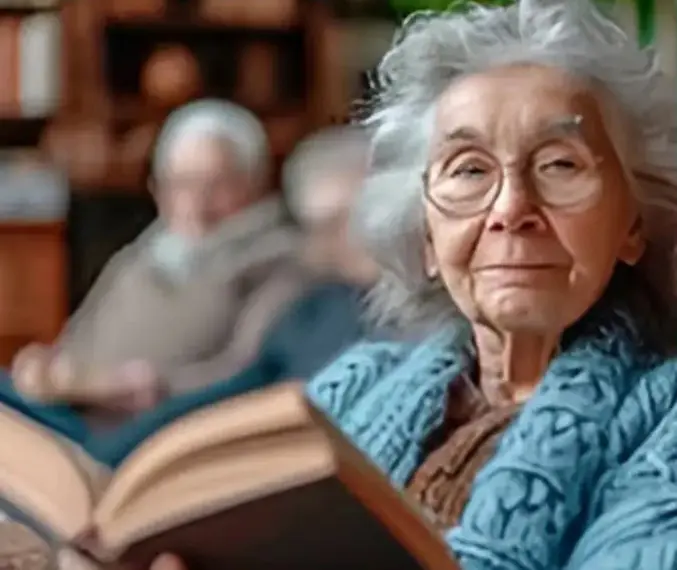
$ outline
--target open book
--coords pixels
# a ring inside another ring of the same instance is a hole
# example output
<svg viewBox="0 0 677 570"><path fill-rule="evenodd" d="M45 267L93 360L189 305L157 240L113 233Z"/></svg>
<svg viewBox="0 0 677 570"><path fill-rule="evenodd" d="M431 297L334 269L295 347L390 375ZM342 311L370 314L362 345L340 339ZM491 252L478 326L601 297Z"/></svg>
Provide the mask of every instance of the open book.
<svg viewBox="0 0 677 570"><path fill-rule="evenodd" d="M190 413L149 437L111 474L70 443L7 407L0 407L0 497L56 547L69 546L111 568L147 570L149 561L160 552L171 551L183 556L191 570L327 569L380 566L395 570L456 568L438 534L359 452L320 415L307 409L300 384L285 384L239 396Z"/></svg>

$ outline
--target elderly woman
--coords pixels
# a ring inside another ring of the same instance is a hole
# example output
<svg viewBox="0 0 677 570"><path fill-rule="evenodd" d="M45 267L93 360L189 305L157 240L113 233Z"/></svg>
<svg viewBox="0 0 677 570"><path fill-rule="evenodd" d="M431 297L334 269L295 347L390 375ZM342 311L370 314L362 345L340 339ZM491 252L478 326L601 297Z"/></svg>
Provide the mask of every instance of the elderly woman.
<svg viewBox="0 0 677 570"><path fill-rule="evenodd" d="M297 232L285 222L282 201L265 197L269 156L266 135L259 121L247 110L225 101L201 100L185 106L171 114L160 133L154 154L152 184L160 216L140 237L114 256L54 347L30 347L17 357L13 374L20 388L32 395L41 395L39 381L88 382L91 389L90 403L132 410L152 406L163 393L176 394L202 387L241 370L255 355L262 337L277 309L299 293L299 276L292 258L297 248Z"/></svg>
<svg viewBox="0 0 677 570"><path fill-rule="evenodd" d="M419 13L407 20L379 68L377 88L366 111L366 124L373 129L372 169L356 212L357 226L387 275L374 294L373 313L383 320L428 333L424 342L360 344L329 366L309 386L309 396L399 488L412 496L435 522L463 570L625 570L677 568L677 379L674 276L675 220L677 193L675 94L659 70L656 52L640 48L611 20L587 0L524 0L507 8L472 7L461 13Z"/></svg>

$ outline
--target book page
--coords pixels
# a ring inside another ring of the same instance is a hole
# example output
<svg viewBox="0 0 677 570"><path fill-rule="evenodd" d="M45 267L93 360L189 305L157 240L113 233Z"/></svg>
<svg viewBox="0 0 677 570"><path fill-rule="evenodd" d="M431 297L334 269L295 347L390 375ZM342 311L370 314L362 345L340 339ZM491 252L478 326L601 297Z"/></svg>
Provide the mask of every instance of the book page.
<svg viewBox="0 0 677 570"><path fill-rule="evenodd" d="M222 512L243 504L329 477L335 472L332 452L324 435L316 429L301 429L293 431L243 440L230 445L199 451L166 468L124 505L116 510L114 518L99 522L98 536L102 550L97 554L103 559L114 559L132 544L172 528Z"/></svg>
<svg viewBox="0 0 677 570"><path fill-rule="evenodd" d="M65 541L71 540L86 529L90 522L96 498L96 492L92 479L93 473L98 470L90 459L73 444L67 443L57 435L5 405L0 404L0 454L0 494L16 507L42 523ZM91 463L91 470L85 467L85 463Z"/></svg>
<svg viewBox="0 0 677 570"><path fill-rule="evenodd" d="M201 456L215 449L225 449L236 442L311 426L310 418L305 407L300 383L287 383L240 396L192 413L178 420L145 441L118 469L100 502L95 515L96 525L105 528L117 518L119 512L145 492L150 485L156 485L160 479L175 477L175 465L181 464L184 469L192 469L190 461L202 462Z"/></svg>

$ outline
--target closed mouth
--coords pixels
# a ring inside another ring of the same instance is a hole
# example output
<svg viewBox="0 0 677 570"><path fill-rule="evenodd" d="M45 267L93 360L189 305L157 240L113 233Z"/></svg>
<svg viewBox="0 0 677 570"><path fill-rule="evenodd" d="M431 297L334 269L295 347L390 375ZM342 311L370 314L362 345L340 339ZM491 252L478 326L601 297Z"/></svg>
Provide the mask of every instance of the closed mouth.
<svg viewBox="0 0 677 570"><path fill-rule="evenodd" d="M507 270L535 271L564 269L564 266L555 264L538 263L536 264L498 264L482 266L475 269L477 271Z"/></svg>

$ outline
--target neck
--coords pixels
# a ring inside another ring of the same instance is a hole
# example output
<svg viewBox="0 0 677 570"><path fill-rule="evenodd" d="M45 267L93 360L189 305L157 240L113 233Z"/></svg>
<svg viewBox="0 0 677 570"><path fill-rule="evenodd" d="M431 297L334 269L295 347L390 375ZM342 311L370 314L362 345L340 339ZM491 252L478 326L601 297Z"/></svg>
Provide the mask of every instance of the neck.
<svg viewBox="0 0 677 570"><path fill-rule="evenodd" d="M556 351L559 337L554 335L547 335L528 332L508 333L500 333L483 325L475 325L473 329L478 355L480 382L482 390L490 402L495 405L520 403L529 398L540 381Z"/></svg>

